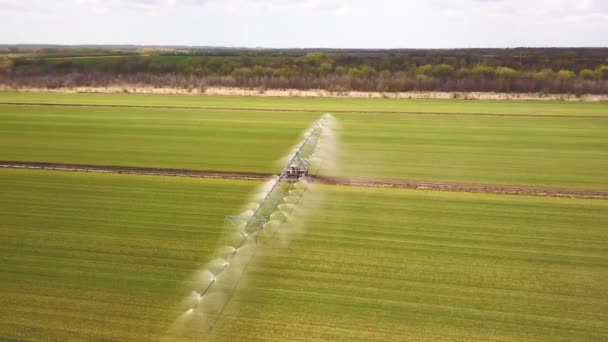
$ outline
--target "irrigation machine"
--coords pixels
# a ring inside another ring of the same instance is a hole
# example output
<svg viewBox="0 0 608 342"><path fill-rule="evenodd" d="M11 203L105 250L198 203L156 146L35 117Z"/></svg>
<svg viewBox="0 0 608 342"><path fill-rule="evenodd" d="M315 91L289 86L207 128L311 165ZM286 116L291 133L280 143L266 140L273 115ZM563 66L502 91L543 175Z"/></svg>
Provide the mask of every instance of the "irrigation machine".
<svg viewBox="0 0 608 342"><path fill-rule="evenodd" d="M303 142L295 149L282 172L267 184L248 207L246 212L240 215L225 216L225 248L217 260L221 261L214 270L213 275L209 282L195 292L196 296L194 305L187 311L189 315L200 306L206 295L216 287L226 287L226 284L218 284L224 279L233 278L231 265L238 265L244 269L255 255L261 235L265 238L272 238L285 222L289 221L307 190L313 175L317 174L320 167L319 148L319 142L332 116L328 114L319 119L313 127L306 132ZM237 281L223 289L228 292L236 288L240 275L236 275Z"/></svg>

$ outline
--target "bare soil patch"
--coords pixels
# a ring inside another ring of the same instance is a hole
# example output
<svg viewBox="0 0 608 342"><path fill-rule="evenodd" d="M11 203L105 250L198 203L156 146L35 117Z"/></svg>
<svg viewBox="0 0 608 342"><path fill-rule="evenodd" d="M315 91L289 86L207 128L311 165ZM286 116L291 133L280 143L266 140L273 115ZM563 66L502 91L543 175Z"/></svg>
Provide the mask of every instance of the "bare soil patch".
<svg viewBox="0 0 608 342"><path fill-rule="evenodd" d="M149 175L183 177L206 178L235 179L246 180L264 180L272 176L271 174L259 173L233 172L205 170L170 169L164 168L149 168L139 167L117 166L92 165L76 164L71 164L36 162L4 161L0 161L0 168L27 169L52 170L59 171L88 172L126 174Z"/></svg>
<svg viewBox="0 0 608 342"><path fill-rule="evenodd" d="M60 87L51 89L45 88L29 88L0 85L0 91L37 92L62 93L106 93L110 94L121 93L148 94L172 94L195 95L224 96L282 97L309 97L348 98L384 98L407 99L457 99L480 100L508 100L545 101L549 100L595 102L608 101L608 95L586 94L579 95L571 94L509 93L477 92L450 92L428 91L394 92L337 91L333 91L318 89L303 90L295 89L256 89L221 87L210 87L202 89L190 88L154 87L150 86L125 84L121 85L102 87Z"/></svg>
<svg viewBox="0 0 608 342"><path fill-rule="evenodd" d="M554 197L579 198L600 199L608 199L608 191L600 191L581 189L559 188L524 186L492 184L465 183L451 182L408 180L383 179L361 178L326 177L318 177L316 181L326 184L373 187L398 188L409 189L459 192L488 193L514 195L549 196Z"/></svg>
<svg viewBox="0 0 608 342"><path fill-rule="evenodd" d="M598 199L608 199L608 191L601 191L581 189L559 188L524 186L466 183L408 180L346 177L315 177L314 181L321 184L334 185L409 189L459 192L486 193L514 195L545 196L571 198ZM0 161L0 168L27 169L52 170L60 171L128 174L183 177L247 180L254 180L258 181L267 179L274 175L265 173L238 172L202 170L175 169L93 165L10 161Z"/></svg>

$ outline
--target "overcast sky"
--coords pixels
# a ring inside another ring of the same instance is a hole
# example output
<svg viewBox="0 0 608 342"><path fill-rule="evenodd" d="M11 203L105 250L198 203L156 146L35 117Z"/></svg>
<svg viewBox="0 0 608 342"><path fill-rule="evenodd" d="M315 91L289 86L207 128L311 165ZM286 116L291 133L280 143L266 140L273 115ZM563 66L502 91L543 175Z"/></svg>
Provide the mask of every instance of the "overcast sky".
<svg viewBox="0 0 608 342"><path fill-rule="evenodd" d="M258 47L411 48L498 47L537 46L608 46L608 0L349 0L90 0L0 0L0 43L98 44L186 45L209 46Z"/></svg>

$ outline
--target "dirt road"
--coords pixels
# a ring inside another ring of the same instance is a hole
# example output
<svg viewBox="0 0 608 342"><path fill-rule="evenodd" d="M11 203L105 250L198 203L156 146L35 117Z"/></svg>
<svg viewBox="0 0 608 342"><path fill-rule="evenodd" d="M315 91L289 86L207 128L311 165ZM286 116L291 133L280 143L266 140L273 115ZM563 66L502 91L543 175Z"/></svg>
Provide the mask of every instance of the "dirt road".
<svg viewBox="0 0 608 342"><path fill-rule="evenodd" d="M360 178L346 177L316 177L315 182L323 184L334 185L392 188L462 192L542 196L593 199L608 199L608 191L601 191L582 189L560 188L488 184L427 181L396 179ZM265 173L237 172L205 170L197 170L154 168L73 164L68 164L37 162L0 161L0 168L27 169L52 170L78 172L89 172L146 175L204 178L248 180L264 180L274 175Z"/></svg>

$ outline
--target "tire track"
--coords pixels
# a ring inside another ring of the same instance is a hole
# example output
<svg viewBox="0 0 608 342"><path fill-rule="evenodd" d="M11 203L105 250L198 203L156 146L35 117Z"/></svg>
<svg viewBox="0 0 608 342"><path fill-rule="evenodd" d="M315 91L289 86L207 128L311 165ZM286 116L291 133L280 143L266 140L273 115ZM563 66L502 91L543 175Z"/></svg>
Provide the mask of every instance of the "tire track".
<svg viewBox="0 0 608 342"><path fill-rule="evenodd" d="M136 167L81 164L71 164L57 163L35 162L7 161L0 161L0 168L23 169L53 170L58 171L83 172L126 174L142 175L184 177L220 179L251 180L265 180L272 176L272 174L266 173L240 172L219 171L159 168Z"/></svg>
<svg viewBox="0 0 608 342"><path fill-rule="evenodd" d="M509 195L518 195L539 196L594 199L608 199L608 191L601 191L582 189L545 187L492 184L448 182L408 180L382 179L369 178L335 177L318 177L316 181L324 184L350 186L378 187L423 190L478 193L487 193Z"/></svg>
<svg viewBox="0 0 608 342"><path fill-rule="evenodd" d="M321 184L347 186L390 188L459 192L538 196L589 199L608 199L608 191L566 188L524 186L493 184L467 183L411 180L349 177L331 177L321 176L315 177L314 181ZM75 172L87 172L142 175L201 178L263 181L275 175L270 173L238 172L227 171L179 169L97 165L10 161L0 161L0 168L49 170Z"/></svg>

